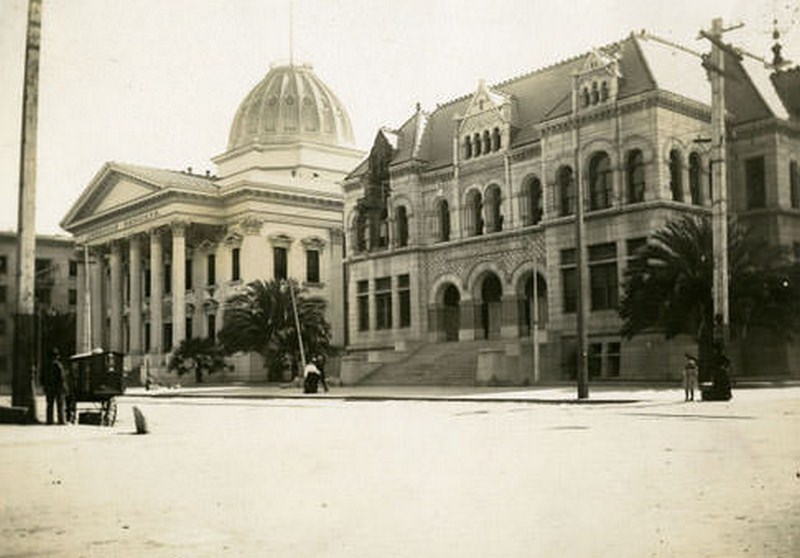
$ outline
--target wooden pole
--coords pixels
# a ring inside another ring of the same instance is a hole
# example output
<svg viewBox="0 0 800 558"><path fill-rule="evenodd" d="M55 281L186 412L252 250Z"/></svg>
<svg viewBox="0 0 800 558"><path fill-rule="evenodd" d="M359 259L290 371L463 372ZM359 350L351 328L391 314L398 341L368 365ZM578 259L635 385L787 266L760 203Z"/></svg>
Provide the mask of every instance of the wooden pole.
<svg viewBox="0 0 800 558"><path fill-rule="evenodd" d="M575 215L577 306L576 324L577 382L577 399L584 399L589 397L587 351L587 329L586 325L587 281L585 270L585 255L584 238L585 234L584 213L584 202L583 183L581 173L580 130L577 75L574 79L572 99L574 158L575 170L574 174L575 194Z"/></svg>
<svg viewBox="0 0 800 558"><path fill-rule="evenodd" d="M34 378L35 366L34 303L35 275L35 203L39 73L41 18L41 0L29 0L25 60L20 162L17 237L16 283L17 289L14 330L14 362L12 376L12 405L29 408L29 420L36 421Z"/></svg>

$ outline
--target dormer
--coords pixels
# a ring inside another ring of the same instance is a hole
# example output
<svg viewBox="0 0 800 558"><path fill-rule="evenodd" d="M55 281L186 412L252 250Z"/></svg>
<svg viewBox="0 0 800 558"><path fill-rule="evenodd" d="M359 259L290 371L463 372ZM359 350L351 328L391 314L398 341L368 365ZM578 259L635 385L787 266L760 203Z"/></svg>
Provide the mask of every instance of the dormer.
<svg viewBox="0 0 800 558"><path fill-rule="evenodd" d="M512 129L515 123L516 117L513 100L511 96L494 90L487 86L484 81L480 80L477 90L470 100L464 113L456 117L456 127L457 139L455 143L457 151L454 155L454 160L461 161L479 158L506 150L510 144Z"/></svg>
<svg viewBox="0 0 800 558"><path fill-rule="evenodd" d="M576 82L578 105L579 109L585 110L597 106L601 106L616 100L619 88L619 81L621 77L618 58L616 53L596 49L587 55L583 65L578 73Z"/></svg>

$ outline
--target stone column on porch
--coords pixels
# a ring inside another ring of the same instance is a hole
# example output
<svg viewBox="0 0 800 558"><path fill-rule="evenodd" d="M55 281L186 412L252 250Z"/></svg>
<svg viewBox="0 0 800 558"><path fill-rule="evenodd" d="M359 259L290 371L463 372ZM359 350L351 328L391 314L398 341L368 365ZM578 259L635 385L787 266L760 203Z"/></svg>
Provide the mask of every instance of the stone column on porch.
<svg viewBox="0 0 800 558"><path fill-rule="evenodd" d="M172 236L172 320L173 346L177 347L186 337L186 327L185 290L186 290L185 277L186 270L185 265L186 256L185 241L186 224L182 222L175 222L171 224ZM172 347L165 347L166 352Z"/></svg>
<svg viewBox="0 0 800 558"><path fill-rule="evenodd" d="M90 286L91 308L91 328L90 349L92 349L103 346L104 337L103 336L105 317L103 296L104 270L104 258L102 252L99 248L93 248L91 252L90 264L91 276Z"/></svg>
<svg viewBox="0 0 800 558"><path fill-rule="evenodd" d="M163 301L163 271L164 265L160 231L153 228L150 232L150 280L151 284L150 301L150 349L152 354L162 354L163 325L162 311Z"/></svg>
<svg viewBox="0 0 800 558"><path fill-rule="evenodd" d="M83 249L75 252L76 261L79 262L77 266L76 286L77 288L76 313L76 352L80 353L85 351L89 348L86 328L88 316L86 310L86 305L88 293L86 287L86 275L87 271L85 267L84 253Z"/></svg>
<svg viewBox="0 0 800 558"><path fill-rule="evenodd" d="M141 355L143 350L142 339L142 282L141 247L139 235L134 235L129 238L129 275L130 290L129 313L129 353L132 355Z"/></svg>
<svg viewBox="0 0 800 558"><path fill-rule="evenodd" d="M110 325L109 350L120 352L122 351L122 297L123 293L122 284L122 270L121 245L119 240L111 241L109 258L110 274L110 290L109 294L110 304Z"/></svg>

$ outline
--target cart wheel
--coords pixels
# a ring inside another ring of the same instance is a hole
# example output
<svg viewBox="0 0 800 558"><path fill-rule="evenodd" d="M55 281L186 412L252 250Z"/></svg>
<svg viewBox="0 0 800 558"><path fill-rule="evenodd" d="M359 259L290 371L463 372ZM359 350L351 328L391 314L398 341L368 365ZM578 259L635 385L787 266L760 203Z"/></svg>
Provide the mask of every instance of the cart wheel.
<svg viewBox="0 0 800 558"><path fill-rule="evenodd" d="M115 398L111 398L103 402L102 411L102 426L112 426L115 424L117 416L117 403Z"/></svg>

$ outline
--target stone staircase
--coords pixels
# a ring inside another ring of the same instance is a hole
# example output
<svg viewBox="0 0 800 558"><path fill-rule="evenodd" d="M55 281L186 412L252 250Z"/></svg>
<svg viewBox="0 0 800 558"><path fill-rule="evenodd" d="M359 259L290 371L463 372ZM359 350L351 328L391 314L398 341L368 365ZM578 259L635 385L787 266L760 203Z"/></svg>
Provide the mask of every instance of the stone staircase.
<svg viewBox="0 0 800 558"><path fill-rule="evenodd" d="M503 349L502 341L483 341L470 341L424 344L408 353L408 357L392 362L386 362L360 381L358 385L432 385L455 386L471 386L475 384L478 355L481 349L492 348Z"/></svg>

